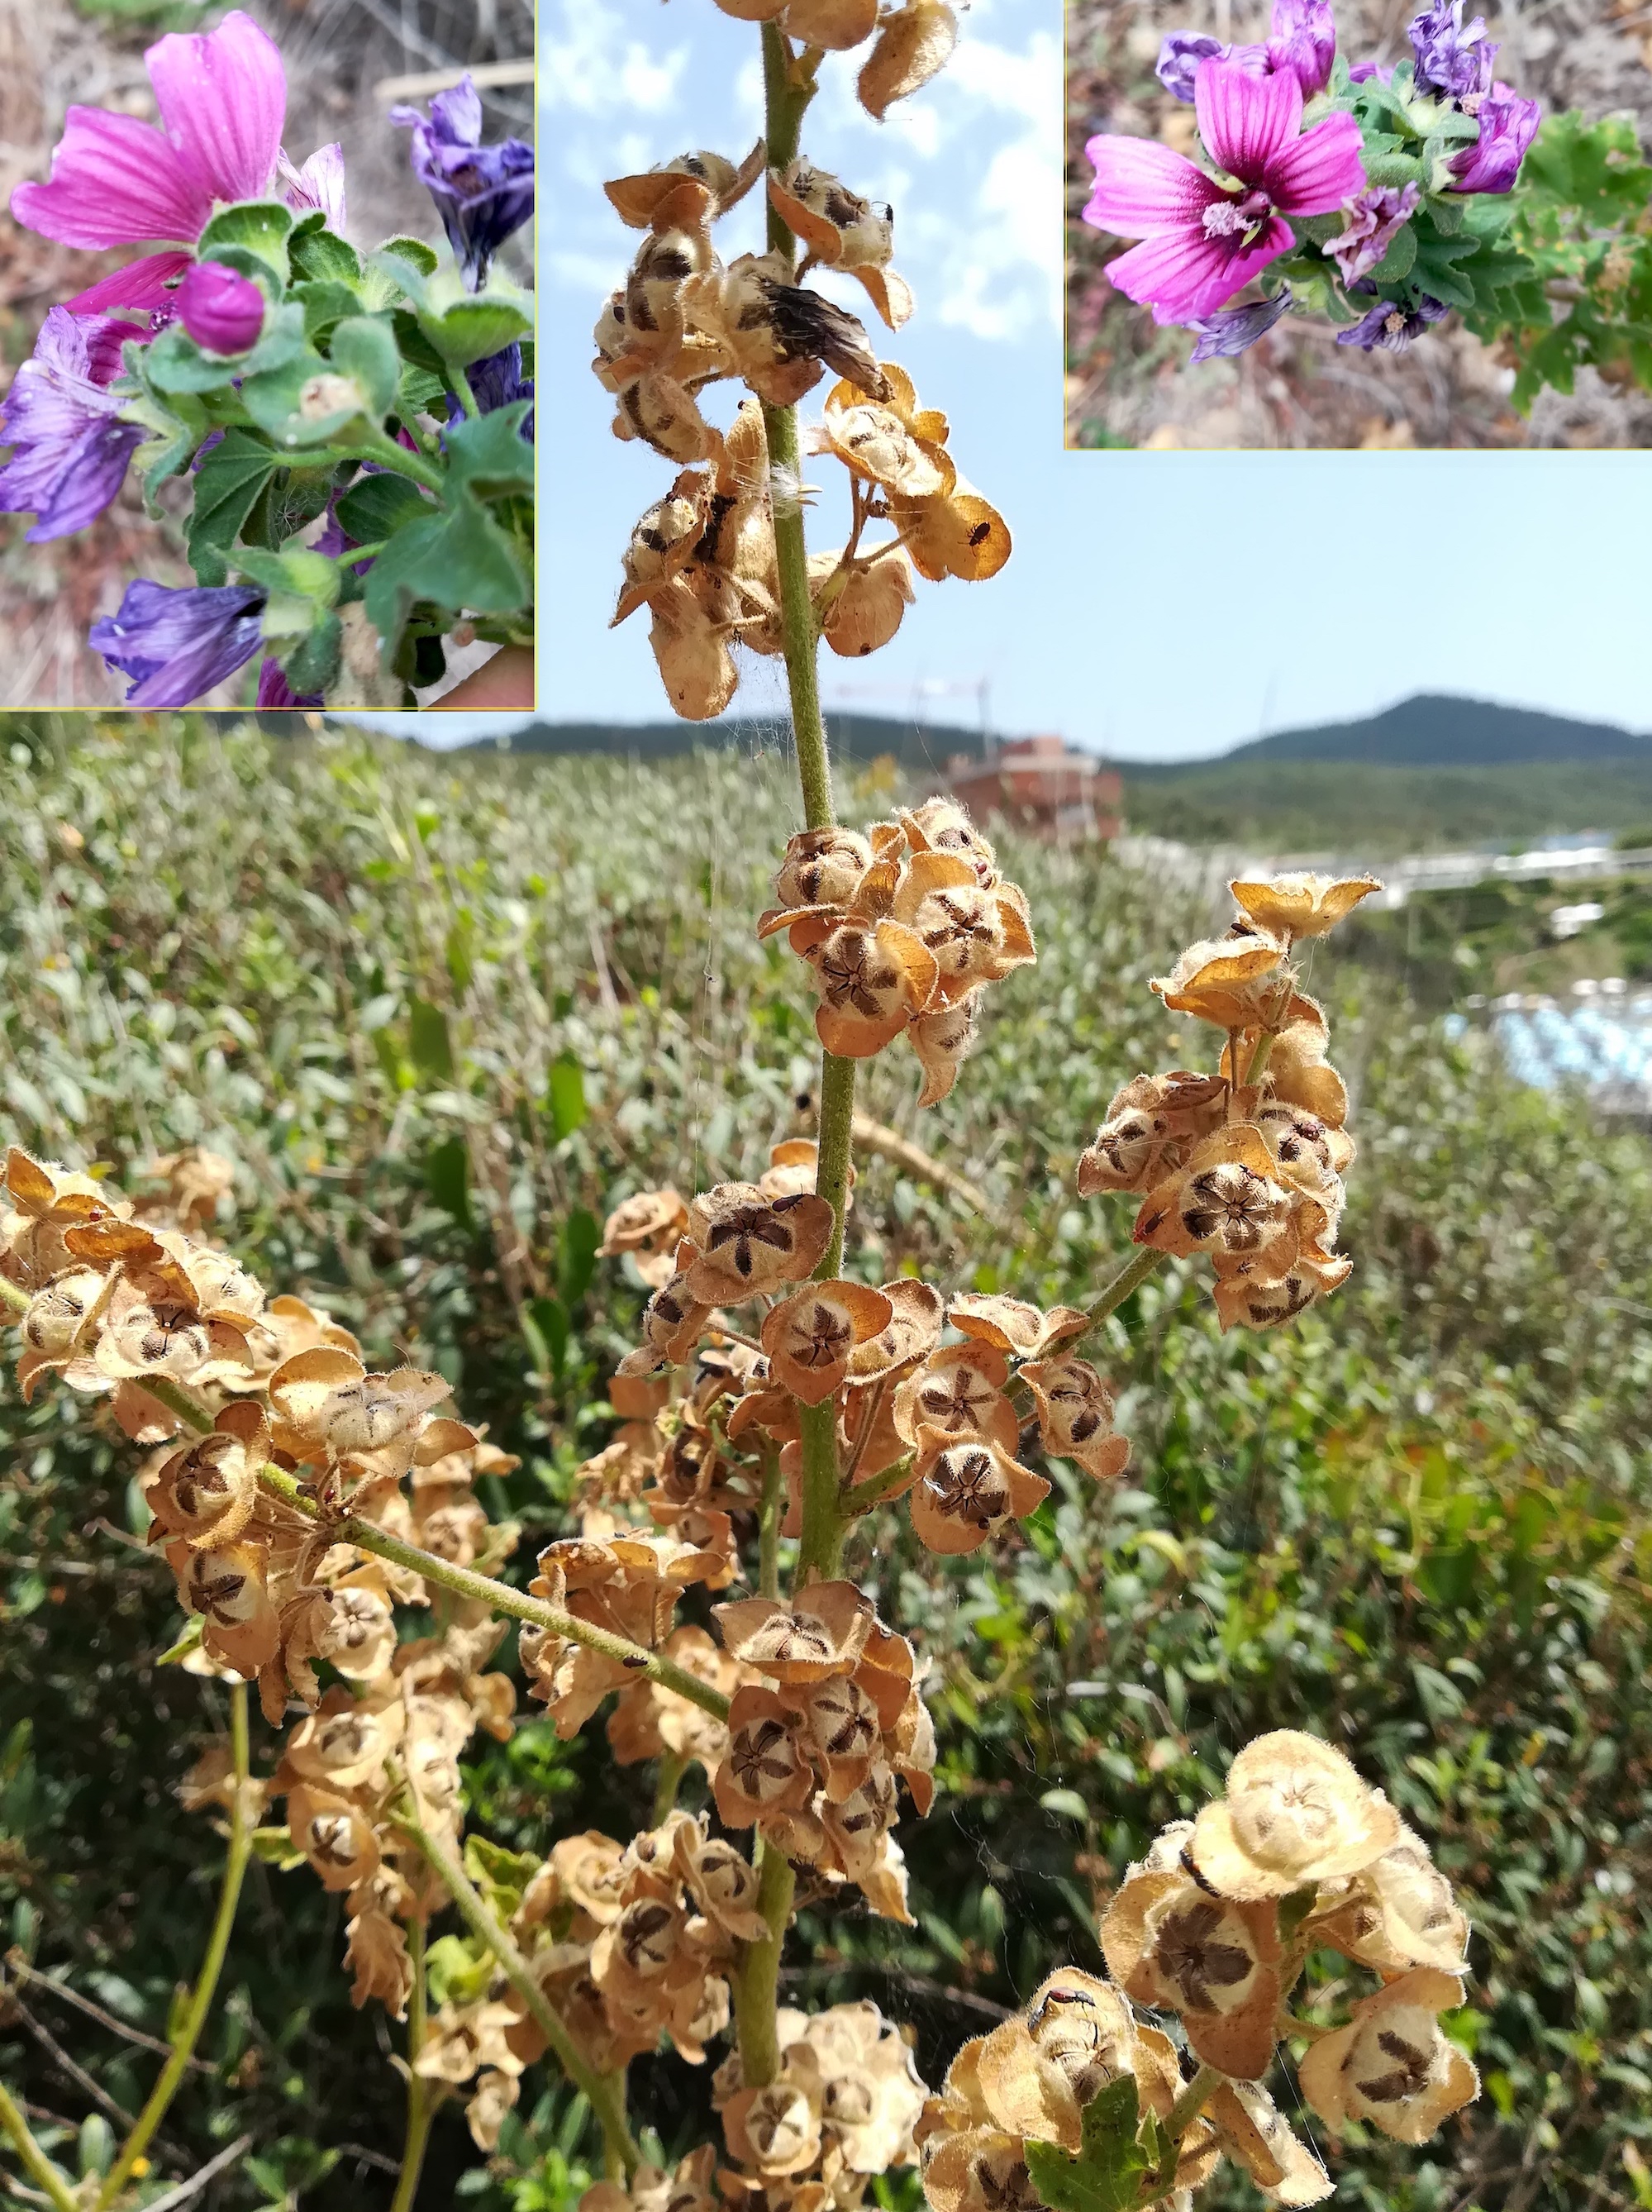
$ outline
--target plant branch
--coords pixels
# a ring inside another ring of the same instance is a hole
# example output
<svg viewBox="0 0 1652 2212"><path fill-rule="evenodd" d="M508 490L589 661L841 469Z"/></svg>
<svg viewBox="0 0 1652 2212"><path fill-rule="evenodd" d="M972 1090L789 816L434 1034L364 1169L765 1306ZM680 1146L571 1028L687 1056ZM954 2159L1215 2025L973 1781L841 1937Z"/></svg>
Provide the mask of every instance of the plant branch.
<svg viewBox="0 0 1652 2212"><path fill-rule="evenodd" d="M543 1627L570 1642L580 1644L691 1701L720 1720L727 1718L728 1699L668 1658L489 1577L446 1561L391 1535L373 1523L354 1516L325 1519L333 1540L378 1556L503 1614ZM213 1428L213 1414L182 1387L164 1377L148 1376L140 1386L197 1434ZM267 1463L258 1473L264 1491L312 1521L324 1521L322 1506L286 1471ZM0 1279L0 1300L21 1313L30 1303L27 1293Z"/></svg>
<svg viewBox="0 0 1652 2212"><path fill-rule="evenodd" d="M771 1446L765 1451L763 1463L763 1485L759 1512L759 1594L769 1599L779 1598L779 1537L781 1516L782 1484L778 1452Z"/></svg>
<svg viewBox="0 0 1652 2212"><path fill-rule="evenodd" d="M758 1873L757 1909L767 1922L769 1933L762 1939L738 1943L732 1981L734 2016L743 2087L766 2087L776 2078L780 2063L776 2012L780 1956L795 1891L795 1875L782 1851L759 1836L753 1849Z"/></svg>
<svg viewBox="0 0 1652 2212"><path fill-rule="evenodd" d="M427 2021L426 1925L424 1915L417 1912L409 1924L409 1949L413 1977L410 1996L407 2044L406 2130L398 2183L390 2212L412 2212L438 2094L416 2069L425 2039Z"/></svg>
<svg viewBox="0 0 1652 2212"><path fill-rule="evenodd" d="M1157 1270L1168 1255L1158 1249L1145 1247L1135 1250L1128 1259L1122 1262L1091 1304L1086 1309L1091 1328L1108 1317Z"/></svg>
<svg viewBox="0 0 1652 2212"><path fill-rule="evenodd" d="M78 2212L77 2200L36 2141L24 2117L5 2087L0 2082L0 2124L15 2148L23 2169L44 2192L58 2212Z"/></svg>
<svg viewBox="0 0 1652 2212"><path fill-rule="evenodd" d="M888 1468L843 1492L841 1500L841 1510L846 1520L859 1516L872 1510L901 1486L910 1472L913 1455L908 1453Z"/></svg>
<svg viewBox="0 0 1652 2212"><path fill-rule="evenodd" d="M252 1843L252 1823L249 1817L248 1689L240 1680L230 1685L231 1741L233 1767L230 1838L217 1910L199 1977L168 2060L95 2200L94 2212L100 2212L117 2197L149 2145L180 2086L210 2013L225 1959Z"/></svg>
<svg viewBox="0 0 1652 2212"><path fill-rule="evenodd" d="M527 1959L495 1915L446 1844L424 1828L410 1812L398 1813L396 1820L443 1881L468 1925L490 1952L525 2004L572 2083L583 2094L598 2118L607 2146L629 2175L641 2162L641 2151L631 2136L624 2112L623 2083L619 2076L599 2075L590 2066L538 1982Z"/></svg>

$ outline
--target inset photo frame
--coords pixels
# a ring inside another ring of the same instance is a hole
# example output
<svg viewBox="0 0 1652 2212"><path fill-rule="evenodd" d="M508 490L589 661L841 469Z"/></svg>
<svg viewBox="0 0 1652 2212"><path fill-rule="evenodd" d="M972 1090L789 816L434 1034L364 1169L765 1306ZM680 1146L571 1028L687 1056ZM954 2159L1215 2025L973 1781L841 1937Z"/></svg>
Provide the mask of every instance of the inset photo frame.
<svg viewBox="0 0 1652 2212"><path fill-rule="evenodd" d="M1067 16L1067 446L1079 449L1600 447L1652 446L1652 19L1626 5L1586 0L1471 15L1472 0L1437 0L1421 9L1355 0L1072 0Z"/></svg>

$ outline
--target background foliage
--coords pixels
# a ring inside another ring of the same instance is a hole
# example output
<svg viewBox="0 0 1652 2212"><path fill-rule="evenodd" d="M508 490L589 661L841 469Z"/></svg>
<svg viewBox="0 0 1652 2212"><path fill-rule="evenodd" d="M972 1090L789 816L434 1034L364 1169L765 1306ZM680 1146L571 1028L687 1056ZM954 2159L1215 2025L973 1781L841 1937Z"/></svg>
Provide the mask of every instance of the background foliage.
<svg viewBox="0 0 1652 2212"><path fill-rule="evenodd" d="M1421 2154L1354 2135L1332 2158L1342 2203L1407 2212L1652 2205L1652 1963L1647 1397L1652 1370L1652 1167L1643 1138L1601 1133L1579 1102L1515 1089L1474 1033L1449 1044L1372 940L1370 957L1315 958L1361 1142L1345 1237L1360 1263L1350 1288L1285 1335L1223 1339L1192 1279L1169 1270L1114 1319L1107 1347L1136 1462L1110 1494L1066 1480L1018 1543L950 1566L917 1551L891 1514L851 1563L932 1655L944 1789L929 1821L902 1824L920 1925L806 1919L789 1987L799 2002L867 1994L915 2027L926 2076L1062 1956L1096 1967L1098 1910L1151 1830L1213 1794L1233 1748L1267 1726L1303 1725L1347 1741L1428 1836L1477 1915L1470 2005L1456 2023L1486 2074L1488 2097ZM795 805L783 762L454 763L347 739L297 744L124 716L104 726L16 719L0 768L0 1133L54 1157L96 1157L134 1188L154 1157L199 1141L238 1163L235 1206L218 1230L270 1284L325 1303L382 1359L436 1365L524 1465L490 1503L524 1523L519 1566L564 1526L574 1468L610 1433L602 1392L643 1292L593 1251L603 1212L635 1188L755 1173L774 1139L807 1128L815 1040L796 975L751 929ZM8 1382L0 1404L0 1907L34 1966L152 2033L195 1965L220 1846L171 1793L216 1712L214 1686L158 1664L179 1624L167 1577L131 1547L133 1456L52 1389L25 1410ZM854 1265L874 1279L911 1260L945 1286L1007 1287L1047 1302L1092 1291L1127 1233L1127 1201L1080 1207L1072 1168L1114 1085L1134 1069L1208 1052L1145 988L1206 916L1114 860L1005 843L1040 926L1041 963L1002 985L954 1097L919 1121L909 1058L876 1062L861 1102L985 1194L987 1215L889 1158L863 1156L850 1237ZM255 2152L203 2200L218 2207L387 2203L402 2103L382 2018L349 2008L337 1908L307 1875L259 1864L242 1911L206 2070L174 2108L156 2172L180 2174L246 2130ZM599 1729L564 1747L536 1719L468 1771L472 1826L508 1846L647 1818L651 1775L614 1767ZM531 2087L489 2166L445 2112L420 2201L528 2211L569 2203L585 2178L580 2111ZM3 2024L0 2067L35 2107L77 2127L93 2105L33 2031L65 2045L106 2095L131 2108L156 2063L33 1982ZM664 2059L636 2068L635 2101L674 2149L703 2131L705 2077ZM1254 2204L1231 2179L1212 2202Z"/></svg>

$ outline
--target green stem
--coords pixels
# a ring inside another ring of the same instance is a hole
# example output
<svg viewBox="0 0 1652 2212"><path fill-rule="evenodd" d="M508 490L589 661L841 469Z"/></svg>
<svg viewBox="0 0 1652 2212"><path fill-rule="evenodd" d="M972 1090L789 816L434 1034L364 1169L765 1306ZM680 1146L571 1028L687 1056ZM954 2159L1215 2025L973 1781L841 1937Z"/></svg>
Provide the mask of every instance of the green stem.
<svg viewBox="0 0 1652 2212"><path fill-rule="evenodd" d="M183 2022L173 2041L173 2051L95 2200L94 2212L100 2212L116 2198L158 2129L186 2072L208 2018L225 1959L252 1843L252 1825L248 1817L248 1702L246 1684L238 1680L230 1685L231 1740L234 1778L229 1844L216 1914L199 1976Z"/></svg>
<svg viewBox="0 0 1652 2212"><path fill-rule="evenodd" d="M530 1964L504 1926L499 1922L446 1844L404 1810L395 1819L442 1880L464 1919L489 1950L518 1992L574 2086L585 2095L600 2123L606 2147L619 2159L626 2173L633 2172L641 2161L641 2151L629 2133L623 2106L623 2083L620 2076L598 2075L589 2064L536 1979Z"/></svg>
<svg viewBox="0 0 1652 2212"><path fill-rule="evenodd" d="M1149 1246L1136 1250L1114 1273L1087 1310L1091 1327L1107 1318L1157 1271L1169 1255Z"/></svg>
<svg viewBox="0 0 1652 2212"><path fill-rule="evenodd" d="M22 2167L39 2188L45 2191L59 2212L78 2212L77 2199L36 2141L23 2114L3 2085L0 2082L0 2124L15 2145Z"/></svg>
<svg viewBox="0 0 1652 2212"><path fill-rule="evenodd" d="M1224 2078L1218 2071L1206 2065L1201 2065L1193 2077L1178 2095L1163 2124L1166 2131L1177 2143Z"/></svg>
<svg viewBox="0 0 1652 2212"><path fill-rule="evenodd" d="M581 1644L690 1700L719 1719L726 1719L730 1703L723 1695L671 1660L503 1583L429 1554L351 1515L327 1522L336 1540L379 1556L505 1615L544 1627L569 1641ZM186 1390L163 1376L144 1376L141 1387L198 1434L212 1430L213 1415ZM322 1519L321 1508L289 1473L268 1463L258 1472L261 1487L311 1521ZM19 1310L27 1308L27 1295L0 1280L0 1299Z"/></svg>
<svg viewBox="0 0 1652 2212"><path fill-rule="evenodd" d="M1274 1032L1265 1030L1259 1039L1246 1071L1244 1080L1247 1086L1257 1083L1266 1069L1274 1040Z"/></svg>
<svg viewBox="0 0 1652 2212"><path fill-rule="evenodd" d="M445 489L446 480L442 471L387 436L380 434L353 445L349 449L354 455L370 459L384 470L406 477L439 495Z"/></svg>
<svg viewBox="0 0 1652 2212"><path fill-rule="evenodd" d="M399 2176L390 2212L412 2212L436 2101L430 2085L415 2069L424 2043L427 2026L426 1932L423 1914L417 1914L409 1925L409 1950L414 1976L410 1997L407 2042L408 2084L406 2130Z"/></svg>
<svg viewBox="0 0 1652 2212"><path fill-rule="evenodd" d="M689 1762L688 1757L667 1753L660 1759L653 1810L653 1824L657 1827L663 1824L675 1807L679 1789Z"/></svg>
<svg viewBox="0 0 1652 2212"><path fill-rule="evenodd" d="M900 1486L910 1473L913 1455L908 1454L890 1467L842 1493L840 1503L841 1514L847 1521L869 1511Z"/></svg>
<svg viewBox="0 0 1652 2212"><path fill-rule="evenodd" d="M743 2087L766 2087L777 2077L780 2063L776 2014L780 1961L795 1889L793 1871L783 1853L758 1836L754 1850L759 1877L757 1908L768 1923L769 1933L762 1939L738 1943L732 1983L734 2015Z"/></svg>
<svg viewBox="0 0 1652 2212"><path fill-rule="evenodd" d="M452 368L450 371L454 380L452 386L466 416L473 419L479 418L481 410L463 368Z"/></svg>

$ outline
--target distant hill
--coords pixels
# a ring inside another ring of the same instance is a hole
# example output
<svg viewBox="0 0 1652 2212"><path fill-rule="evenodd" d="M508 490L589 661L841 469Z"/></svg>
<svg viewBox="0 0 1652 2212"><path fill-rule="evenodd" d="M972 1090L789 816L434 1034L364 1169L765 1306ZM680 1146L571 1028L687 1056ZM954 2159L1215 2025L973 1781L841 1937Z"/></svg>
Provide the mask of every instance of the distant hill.
<svg viewBox="0 0 1652 2212"><path fill-rule="evenodd" d="M701 745L752 753L787 749L790 726L777 719L739 718L701 723L670 720L651 724L534 723L501 740L483 739L466 750L526 755L610 754L648 762L684 754ZM864 764L889 756L913 772L940 770L956 755L981 756L987 741L979 730L922 724L912 718L884 717L828 710L824 713L829 740L835 756Z"/></svg>
<svg viewBox="0 0 1652 2212"><path fill-rule="evenodd" d="M1360 762L1384 767L1458 768L1558 762L1631 761L1652 764L1652 738L1617 727L1485 701L1422 694L1359 720L1278 732L1201 761L1130 765L1132 776L1166 778L1284 761Z"/></svg>

